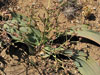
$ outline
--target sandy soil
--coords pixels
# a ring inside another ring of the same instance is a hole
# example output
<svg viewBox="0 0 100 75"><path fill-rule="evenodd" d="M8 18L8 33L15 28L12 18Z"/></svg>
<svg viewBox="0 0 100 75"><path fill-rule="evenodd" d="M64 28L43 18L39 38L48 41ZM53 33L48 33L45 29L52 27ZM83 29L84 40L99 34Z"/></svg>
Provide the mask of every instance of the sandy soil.
<svg viewBox="0 0 100 75"><path fill-rule="evenodd" d="M0 57L1 55L0 60L4 58L5 61L3 62L4 63L0 62L0 66L1 72L0 70L0 75L34 75L80 75L80 73L78 73L77 69L73 63L73 61L71 60L64 60L63 59L64 63L60 63L56 61L49 59L41 59L40 57L36 56L29 56L29 59L33 61L34 61L32 66L32 64L28 64L28 58L24 56L24 59L21 58L20 62L19 60L18 62L19 57L15 55L14 54L12 58L9 54L6 53L6 49L2 51ZM56 23L54 22L53 21L54 18L51 19L51 22L53 22L54 26L52 26L53 30L50 33L48 37L50 37L48 38L54 37L53 40L55 38L55 26L58 27L59 33L63 32L67 29L66 28L76 25L83 24L87 24L91 26L93 30L100 32L100 0L78 0L76 6L77 7L79 7L79 10L71 12L71 9L73 8L68 8L69 11L66 10L67 7L64 7L64 10L61 11L59 16L58 17L58 22L60 22L61 23L56 26ZM54 1L58 1L56 0L51 0L50 3L48 1L50 0L13 0L9 0L9 2L3 2L6 0L1 0L0 3L1 3L4 5L0 6L0 10L1 8L0 14L2 17L2 13L6 11L13 11L18 13L23 14L27 16L30 16L31 13L33 8L37 8L36 9L37 12L35 14L36 16L39 15L43 17L43 15L45 12L44 8L41 6L43 6L49 9L56 9L54 8L58 5L59 7L59 3L54 3ZM91 57L95 59L100 66L100 46L98 46L98 45L86 42L78 42L80 43L70 45L72 49L80 50L86 48L88 51ZM43 33L44 27L45 26L40 26L39 24L39 28ZM90 17L91 17L90 14L93 14L92 20ZM70 12L73 14L68 14L68 12ZM68 18L71 17L73 16L73 18L71 19ZM64 67L65 67L65 69L61 68ZM41 22L38 23L41 24ZM25 61L23 60L26 59ZM2 22L1 20L0 22ZM61 0L58 0L59 1ZM35 7L34 6L35 4Z"/></svg>

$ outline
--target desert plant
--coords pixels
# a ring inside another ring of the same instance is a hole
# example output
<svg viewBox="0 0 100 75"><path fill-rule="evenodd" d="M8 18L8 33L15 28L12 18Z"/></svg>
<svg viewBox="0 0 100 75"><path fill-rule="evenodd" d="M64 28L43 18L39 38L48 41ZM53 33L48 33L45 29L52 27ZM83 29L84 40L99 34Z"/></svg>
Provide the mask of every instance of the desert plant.
<svg viewBox="0 0 100 75"><path fill-rule="evenodd" d="M57 60L62 61L58 59L60 58L57 58L57 55L62 55L74 61L75 64L79 71L82 75L95 75L93 74L99 75L100 71L100 67L99 66L95 61L96 60L92 60L94 59L90 57L89 54L86 53L82 51L76 50L65 49L60 47L56 48L50 48L50 46L48 46L44 48L44 55L42 55L43 58L47 58L48 57L53 56L55 60Z"/></svg>
<svg viewBox="0 0 100 75"><path fill-rule="evenodd" d="M27 17L21 15L15 14L17 13L12 13L13 18L11 19L13 20L9 20L4 24L3 29L7 31L7 32L10 36L12 40L15 40L15 42L21 42L26 44L29 48L30 53L35 51L35 47L40 45L41 43L42 38L41 40L42 35L41 37L41 32L34 27L34 21L31 19Z"/></svg>
<svg viewBox="0 0 100 75"><path fill-rule="evenodd" d="M92 59L89 55L81 51L76 50L72 50L66 49L61 46L57 47L58 48L54 48L50 45L45 43L47 43L47 41L49 41L50 41L46 36L46 32L41 33L41 31L40 31L34 26L35 24L34 20L33 20L30 18L25 16L19 15L15 13L12 13L13 17L12 20L8 20L4 25L3 28L11 38L12 40L16 40L15 41L14 43L19 42L23 43L27 45L29 49L29 52L30 54L34 54L40 45L41 47L42 43L44 45L43 49L42 49L44 53L42 55L43 58L46 58L52 56L56 59L59 59L55 56L62 54L60 55L63 55L73 60L75 63L81 74L86 75L94 75L94 74L98 75L100 73L100 69L96 62L93 60ZM84 25L82 26L78 26L78 27L76 26L72 28L69 29L71 30L66 30L64 35L73 35L87 38L96 42L99 44L100 44L100 42L99 37L100 37L99 33L93 31L88 29L88 26ZM41 21L43 21L43 23L47 25L49 21L48 18L45 18L45 22L40 16ZM45 40L45 39L48 40L46 41ZM88 70L88 71L86 70L87 68ZM95 70L96 68L96 72ZM48 29L48 26L47 27ZM93 35L95 36L92 36Z"/></svg>

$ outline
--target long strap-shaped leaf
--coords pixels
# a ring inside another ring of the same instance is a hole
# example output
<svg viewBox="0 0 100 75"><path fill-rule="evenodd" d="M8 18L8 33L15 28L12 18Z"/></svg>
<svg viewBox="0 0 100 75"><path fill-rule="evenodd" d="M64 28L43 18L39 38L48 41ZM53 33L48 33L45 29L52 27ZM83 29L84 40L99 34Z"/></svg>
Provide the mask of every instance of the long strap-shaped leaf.
<svg viewBox="0 0 100 75"><path fill-rule="evenodd" d="M78 36L86 38L91 40L99 44L100 46L100 33L90 30L78 30L77 32L76 30L77 36Z"/></svg>
<svg viewBox="0 0 100 75"><path fill-rule="evenodd" d="M80 56L77 58L76 59L75 63L78 68L78 69L82 75L100 75L100 66L90 57L89 56L87 60L85 57L81 56Z"/></svg>
<svg viewBox="0 0 100 75"><path fill-rule="evenodd" d="M96 32L92 30L87 29L87 26L83 26L85 25L81 26L80 24L80 27L78 26L71 28L73 29L68 32L66 31L67 34L72 35L73 31L76 35L76 36L83 37L91 40L99 44L100 46L100 33L98 32ZM78 27L82 29L77 29Z"/></svg>
<svg viewBox="0 0 100 75"><path fill-rule="evenodd" d="M75 51L71 50L66 50L62 53L66 56L71 55L72 59L74 60L75 64L79 71L82 75L100 75L100 66L95 62L96 61L92 59L92 58L82 51L74 50Z"/></svg>

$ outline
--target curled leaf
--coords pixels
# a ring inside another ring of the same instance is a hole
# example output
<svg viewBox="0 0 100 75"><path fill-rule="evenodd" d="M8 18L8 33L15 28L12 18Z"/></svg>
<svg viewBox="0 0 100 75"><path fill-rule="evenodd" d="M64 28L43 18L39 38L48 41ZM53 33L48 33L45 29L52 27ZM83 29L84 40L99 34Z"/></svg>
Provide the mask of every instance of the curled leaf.
<svg viewBox="0 0 100 75"><path fill-rule="evenodd" d="M92 30L88 29L88 27L83 25L82 27L80 24L80 27L79 26L74 27L68 32L68 31L65 32L69 35L73 35L71 34L75 33L75 36L83 37L91 40L95 42L100 45L100 33L98 32L96 32ZM78 29L78 27L80 28Z"/></svg>
<svg viewBox="0 0 100 75"><path fill-rule="evenodd" d="M100 73L100 66L94 61L96 60L93 60L90 56L86 56L86 54L81 52L79 52L77 56L74 56L75 62L76 65L79 71L82 75L99 75Z"/></svg>

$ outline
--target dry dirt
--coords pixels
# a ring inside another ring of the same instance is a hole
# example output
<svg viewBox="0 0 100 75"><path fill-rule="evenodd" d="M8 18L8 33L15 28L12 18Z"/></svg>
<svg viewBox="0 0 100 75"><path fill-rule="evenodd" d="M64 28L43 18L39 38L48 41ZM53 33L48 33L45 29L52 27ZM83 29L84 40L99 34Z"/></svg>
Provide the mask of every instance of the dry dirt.
<svg viewBox="0 0 100 75"><path fill-rule="evenodd" d="M29 56L29 59L33 61L34 61L32 66L32 64L28 64L28 60L27 56L22 58L27 59L25 61L22 59L19 61L18 62L19 58L15 55L14 54L12 58L9 54L6 54L6 49L1 52L1 56L2 56L0 60L3 60L4 57L3 65L1 61L0 63L0 67L1 71L0 70L0 75L34 75L80 75L77 70L77 69L73 63L73 61L71 60L63 60L64 63L62 63L49 59L41 59L40 57L36 56ZM72 17L67 13L70 12L66 10L62 10L58 18L58 21L61 23L57 25L57 26L59 30L59 34L60 32L64 32L66 28L75 25L83 24L87 24L91 26L92 26L93 30L100 32L100 0L78 0L77 4L79 4L75 6L82 7L75 13L74 14L73 19L69 19L69 17ZM49 0L12 0L14 1L10 0L6 4L6 0L0 0L0 5L1 3L4 5L0 6L1 12L0 10L0 15L7 10L8 11L13 11L18 13L23 14L27 16L30 16L32 8L32 6L33 6L37 4L36 9L39 12L36 12L36 15L44 16L43 15L45 12L43 8L41 8L42 3L43 5L43 6L49 9L55 9L56 6L60 4L55 3L54 5L53 1L58 1L56 0L50 0L50 2L49 4ZM86 42L80 42L75 45L75 44L70 45L72 49L80 50L86 48L90 54L90 56L96 60L99 65L100 65L100 45L95 44L91 43L89 43L85 41ZM55 31L55 26L54 29L50 32L49 37L50 38L56 35L54 33ZM43 33L44 27L44 26L39 26L39 28ZM93 14L93 17L92 20L89 16L89 14ZM52 38L53 39L56 37ZM59 1L61 0L57 0ZM1 20L0 22L2 22ZM40 22L39 24L41 24ZM4 64L5 62L5 66ZM55 25L55 22L54 23Z"/></svg>

